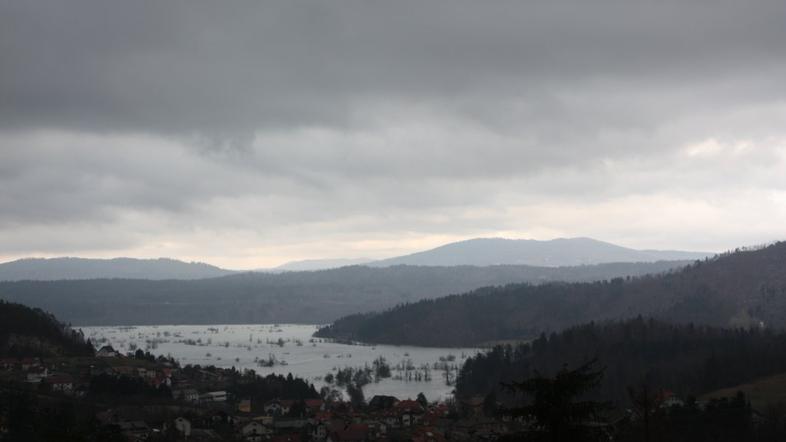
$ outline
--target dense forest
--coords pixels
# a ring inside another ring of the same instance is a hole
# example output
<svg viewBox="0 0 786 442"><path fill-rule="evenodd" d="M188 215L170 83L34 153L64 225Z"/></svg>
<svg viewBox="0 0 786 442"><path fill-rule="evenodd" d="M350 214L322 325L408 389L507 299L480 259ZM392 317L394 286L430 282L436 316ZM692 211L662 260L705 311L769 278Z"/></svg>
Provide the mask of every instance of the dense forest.
<svg viewBox="0 0 786 442"><path fill-rule="evenodd" d="M83 325L263 323L326 323L348 314L384 309L403 303L468 291L479 287L526 281L533 283L561 280L570 281L588 281L619 276L663 272L688 263L684 262L657 262L653 263L628 263L556 268L519 266L463 267L424 267L398 266L387 268L373 268L358 266L311 272L294 272L278 274L250 273L200 280L167 280L161 281L118 279L0 282L0 298L42 308L71 323Z"/></svg>
<svg viewBox="0 0 786 442"><path fill-rule="evenodd" d="M52 356L59 355L71 356L92 355L94 351L92 345L85 341L82 334L61 323L53 316L39 309L34 309L18 304L0 301L0 357Z"/></svg>
<svg viewBox="0 0 786 442"><path fill-rule="evenodd" d="M737 251L694 263L680 270L656 275L612 279L586 283L555 282L537 285L521 284L482 288L467 294L403 304L382 313L358 314L345 317L318 332L318 336L378 343L442 346L470 346L501 340L534 338L541 332L557 331L569 326L594 321L631 318L641 314L677 322L736 327L759 326L781 328L786 321L786 243L781 242L763 248Z"/></svg>
<svg viewBox="0 0 786 442"><path fill-rule="evenodd" d="M786 333L759 329L728 329L691 325L675 325L651 319L636 318L622 322L592 323L569 328L549 336L543 335L528 343L496 346L489 351L467 359L458 376L456 388L458 397L485 396L494 391L498 399L505 399L506 392L501 384L529 377L536 373L548 374L556 372L565 365L574 367L596 358L598 365L605 368L603 380L593 394L598 398L615 401L618 405L628 405L630 397L628 387L637 388L646 382L653 391L661 389L668 390L682 397L695 396L720 388L739 384L756 378L786 371Z"/></svg>

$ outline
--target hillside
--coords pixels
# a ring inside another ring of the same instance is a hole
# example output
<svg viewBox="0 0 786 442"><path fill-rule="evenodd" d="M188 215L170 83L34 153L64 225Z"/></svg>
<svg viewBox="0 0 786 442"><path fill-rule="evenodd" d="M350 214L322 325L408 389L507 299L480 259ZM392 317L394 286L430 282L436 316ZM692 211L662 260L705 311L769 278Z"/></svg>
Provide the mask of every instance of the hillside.
<svg viewBox="0 0 786 442"><path fill-rule="evenodd" d="M75 356L84 355L92 355L93 349L91 345L85 342L81 334L72 330L67 326L58 322L55 317L41 310L28 307L18 304L0 301L0 357L14 356L12 357L67 355Z"/></svg>
<svg viewBox="0 0 786 442"><path fill-rule="evenodd" d="M760 413L767 412L769 407L782 407L786 402L786 373L779 373L728 387L712 391L701 396L701 399L708 400L715 398L730 397L734 395L738 392L743 392L750 402L752 407Z"/></svg>
<svg viewBox="0 0 786 442"><path fill-rule="evenodd" d="M554 373L565 365L575 367L597 357L597 366L606 370L600 387L592 393L598 398L609 399L623 405L629 404L628 387L636 388L646 381L651 391L668 390L683 398L697 397L720 388L737 385L758 378L786 371L786 332L773 333L761 330L733 330L702 326L676 325L649 319L636 318L621 322L593 323L572 327L562 332L540 337L532 342L513 346L497 346L489 351L467 359L459 374L456 386L458 397L484 396L494 391L499 399L509 398L499 383L520 380L538 372L544 374ZM724 390L712 394L716 397L735 395L736 391Z"/></svg>
<svg viewBox="0 0 786 442"><path fill-rule="evenodd" d="M192 262L188 263L167 258L151 259L118 258L110 259L92 259L65 257L63 258L30 258L13 261L0 264L0 281L45 280L45 281L58 280L115 278L162 280L167 279L196 279L216 277L228 275L234 272L203 263Z"/></svg>
<svg viewBox="0 0 786 442"><path fill-rule="evenodd" d="M702 259L713 254L698 252L637 250L619 246L609 243L588 238L563 238L545 241L533 240L494 238L479 238L447 244L433 249L412 254L373 262L371 266L413 265L428 266L441 266L470 265L477 266L500 265L571 266L616 262L652 262L662 260L691 260Z"/></svg>
<svg viewBox="0 0 786 442"><path fill-rule="evenodd" d="M112 279L93 280L0 282L0 298L43 308L72 323L83 325L261 323L327 323L348 314L389 308L401 303L465 292L479 287L525 281L536 283L559 280L588 281L623 275L637 275L660 272L687 264L683 262L660 262L656 263L631 263L559 268L543 268L523 266L462 267L426 267L398 266L387 268L373 268L357 266L314 272L248 273L208 279L159 281Z"/></svg>
<svg viewBox="0 0 786 442"><path fill-rule="evenodd" d="M543 331L550 331L593 320L618 319L644 314L675 321L728 326L764 325L781 328L786 321L786 243L781 242L762 249L739 251L698 262L681 270L661 275L587 283L554 283L538 285L524 284L484 288L467 294L403 305L382 313L349 316L320 331L320 336L380 343L444 346L475 345L490 341L532 337Z"/></svg>

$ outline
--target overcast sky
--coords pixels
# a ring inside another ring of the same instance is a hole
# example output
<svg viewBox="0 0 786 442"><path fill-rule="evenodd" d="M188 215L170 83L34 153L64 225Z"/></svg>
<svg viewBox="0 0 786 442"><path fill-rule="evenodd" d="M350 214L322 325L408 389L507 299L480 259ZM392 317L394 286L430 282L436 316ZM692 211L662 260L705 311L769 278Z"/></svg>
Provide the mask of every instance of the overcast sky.
<svg viewBox="0 0 786 442"><path fill-rule="evenodd" d="M584 235L632 247L717 251L786 237L786 2L728 1L387 1L243 1L0 1L0 261L30 256L167 257L204 261L231 268L261 268L300 258L388 257L480 235L543 239Z"/></svg>

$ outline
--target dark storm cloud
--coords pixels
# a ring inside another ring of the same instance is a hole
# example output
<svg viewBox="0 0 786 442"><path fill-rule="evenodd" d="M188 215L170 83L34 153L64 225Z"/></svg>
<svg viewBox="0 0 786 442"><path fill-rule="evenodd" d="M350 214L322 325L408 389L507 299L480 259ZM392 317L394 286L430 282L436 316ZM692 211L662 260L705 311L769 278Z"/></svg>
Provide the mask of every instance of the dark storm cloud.
<svg viewBox="0 0 786 442"><path fill-rule="evenodd" d="M2 66L0 121L7 127L36 127L200 133L230 138L266 127L355 124L364 118L363 104L378 102L404 107L418 101L451 111L462 111L498 122L494 108L516 99L533 108L533 113L565 115L573 92L592 90L598 83L621 93L691 84L699 86L729 76L754 75L784 61L786 9L782 2L500 2L448 1L426 2L179 2L33 1L5 2L0 15ZM745 84L730 84L714 101L771 99L774 90L737 90ZM615 116L618 124L640 125L635 113Z"/></svg>

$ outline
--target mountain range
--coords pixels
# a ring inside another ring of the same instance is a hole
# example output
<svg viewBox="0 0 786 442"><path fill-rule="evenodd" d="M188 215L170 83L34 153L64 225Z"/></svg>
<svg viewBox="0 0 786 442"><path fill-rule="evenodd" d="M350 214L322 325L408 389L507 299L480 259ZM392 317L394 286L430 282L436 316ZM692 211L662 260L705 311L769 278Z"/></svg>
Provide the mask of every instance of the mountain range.
<svg viewBox="0 0 786 442"><path fill-rule="evenodd" d="M424 266L468 266L523 265L543 267L560 267L619 262L647 262L702 259L712 254L700 252L636 250L588 238L563 238L545 241L495 238L479 238L447 244L433 249L412 254L375 261L368 259L322 259L295 261L270 269L261 269L260 272L311 271L338 268L353 265L364 265L372 267L387 267L399 265ZM239 272L197 262L184 262L165 258L151 259L118 258L106 259L64 258L28 258L0 264L0 281L82 279L114 278L159 280L168 279L190 280L224 276Z"/></svg>
<svg viewBox="0 0 786 442"><path fill-rule="evenodd" d="M310 323L325 324L346 315L390 308L397 305L464 292L482 287L522 282L537 284L552 281L590 281L663 272L686 265L689 261L660 261L653 263L615 263L570 267L501 266L461 266L443 267L402 265L389 267L352 266L319 271L268 273L241 273L215 278L183 280L101 279L45 281L0 281L0 298L42 308L73 324L86 325L267 323Z"/></svg>

